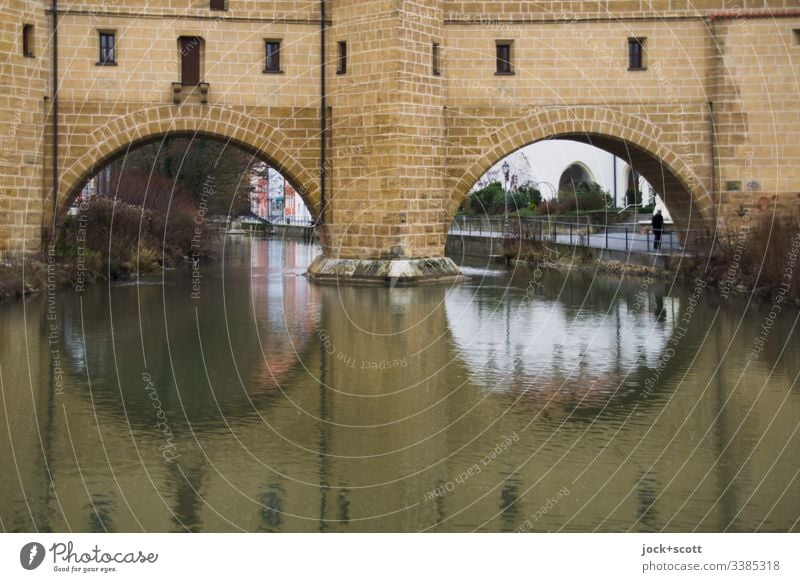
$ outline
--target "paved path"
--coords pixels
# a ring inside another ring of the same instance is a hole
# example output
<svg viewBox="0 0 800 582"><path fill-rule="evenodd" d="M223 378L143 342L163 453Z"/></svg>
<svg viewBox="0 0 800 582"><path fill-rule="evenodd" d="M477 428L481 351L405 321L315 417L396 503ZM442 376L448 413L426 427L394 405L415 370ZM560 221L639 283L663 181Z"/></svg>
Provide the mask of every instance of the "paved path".
<svg viewBox="0 0 800 582"><path fill-rule="evenodd" d="M674 232L665 234L661 251L657 252L652 247L653 241L652 236L645 235L631 229L626 236L625 232L599 232L588 235L584 230L580 235L577 230L571 234L558 234L554 237L547 235L543 237L545 241L568 245L607 249L618 251L626 251L644 254L679 254L683 252L683 248ZM454 223L450 230L450 235L459 236L477 236L491 238L502 238L502 233L495 231L491 232L486 230L480 231L473 225L472 229L464 228Z"/></svg>

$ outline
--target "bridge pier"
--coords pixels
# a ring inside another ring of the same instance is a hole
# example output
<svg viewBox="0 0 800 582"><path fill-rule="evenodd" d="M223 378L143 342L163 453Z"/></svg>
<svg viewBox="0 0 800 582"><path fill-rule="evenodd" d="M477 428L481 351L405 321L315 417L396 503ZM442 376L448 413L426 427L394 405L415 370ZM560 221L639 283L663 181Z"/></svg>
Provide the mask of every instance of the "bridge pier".
<svg viewBox="0 0 800 582"><path fill-rule="evenodd" d="M309 277L315 282L325 284L348 284L401 286L428 283L451 283L459 281L462 277L459 268L449 257L437 257L422 259L360 259L330 258L322 255L317 257L308 270Z"/></svg>

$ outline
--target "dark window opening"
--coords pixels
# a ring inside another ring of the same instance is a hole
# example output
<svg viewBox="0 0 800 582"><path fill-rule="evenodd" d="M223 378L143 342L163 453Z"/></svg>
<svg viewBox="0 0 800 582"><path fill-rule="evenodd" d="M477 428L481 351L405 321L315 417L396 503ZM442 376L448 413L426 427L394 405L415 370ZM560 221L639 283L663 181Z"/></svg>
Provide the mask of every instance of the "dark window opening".
<svg viewBox="0 0 800 582"><path fill-rule="evenodd" d="M99 58L98 65L116 65L116 57L115 32L99 32Z"/></svg>
<svg viewBox="0 0 800 582"><path fill-rule="evenodd" d="M338 55L337 74L345 74L347 70L347 43L341 40L338 44Z"/></svg>
<svg viewBox="0 0 800 582"><path fill-rule="evenodd" d="M645 68L644 63L644 45L645 39L641 38L630 38L628 41L629 70L642 70Z"/></svg>
<svg viewBox="0 0 800 582"><path fill-rule="evenodd" d="M34 57L33 46L33 33L34 29L33 25L28 24L24 24L22 30L22 53L24 57Z"/></svg>
<svg viewBox="0 0 800 582"><path fill-rule="evenodd" d="M195 86L199 84L201 78L200 71L202 42L202 38L198 37L180 37L181 71L181 84L185 86Z"/></svg>
<svg viewBox="0 0 800 582"><path fill-rule="evenodd" d="M226 0L210 0L210 9L213 10L218 10L222 11L226 10L226 8L225 4Z"/></svg>
<svg viewBox="0 0 800 582"><path fill-rule="evenodd" d="M281 42L277 40L265 40L266 48L266 64L264 72L269 73L281 73L280 58L280 52Z"/></svg>
<svg viewBox="0 0 800 582"><path fill-rule="evenodd" d="M511 62L511 42L498 42L496 46L496 74L501 75L508 75L513 74Z"/></svg>
<svg viewBox="0 0 800 582"><path fill-rule="evenodd" d="M440 45L437 43L432 44L432 74L436 76L441 75L440 49Z"/></svg>
<svg viewBox="0 0 800 582"><path fill-rule="evenodd" d="M794 46L800 46L800 29L794 29L793 32L793 36Z"/></svg>

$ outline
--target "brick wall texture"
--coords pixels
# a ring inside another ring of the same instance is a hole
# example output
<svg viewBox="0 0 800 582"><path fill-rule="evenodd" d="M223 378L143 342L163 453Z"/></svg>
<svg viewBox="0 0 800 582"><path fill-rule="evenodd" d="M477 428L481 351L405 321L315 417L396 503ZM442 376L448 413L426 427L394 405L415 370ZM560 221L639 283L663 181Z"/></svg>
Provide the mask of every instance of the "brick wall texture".
<svg viewBox="0 0 800 582"><path fill-rule="evenodd" d="M344 258L440 257L450 220L477 178L504 156L534 141L560 137L596 144L630 161L661 193L679 228L691 230L735 226L743 211L797 214L800 191L800 14L795 0L738 1L626 0L542 2L467 2L440 0L327 0L326 62L328 130L324 212L320 180L320 1L228 0L224 11L210 10L208 0L71 2L58 7L59 128L57 205L53 205L53 16L49 1L4 0L0 12L0 253L36 253L86 180L110 160L141 143L173 133L228 140L273 163L300 189L316 217L323 213L324 254ZM173 83L180 80L181 36L202 37L201 79L210 86L205 104L198 89L181 91L180 104L173 104ZM116 33L117 66L98 66L100 31ZM265 73L265 41L281 40L281 72ZM511 43L512 75L496 75L496 42ZM644 39L644 69L628 70L629 38ZM22 54L22 28L33 25L32 57ZM347 42L347 70L337 75L337 43ZM433 44L440 45L440 75L433 68Z"/></svg>

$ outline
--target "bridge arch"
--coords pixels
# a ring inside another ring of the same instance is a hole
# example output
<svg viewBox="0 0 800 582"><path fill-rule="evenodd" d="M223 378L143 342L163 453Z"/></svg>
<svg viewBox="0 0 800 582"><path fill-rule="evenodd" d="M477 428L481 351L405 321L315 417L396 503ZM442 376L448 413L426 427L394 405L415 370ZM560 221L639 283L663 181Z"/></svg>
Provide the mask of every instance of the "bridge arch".
<svg viewBox="0 0 800 582"><path fill-rule="evenodd" d="M596 182L594 175L590 168L582 162L578 161L574 161L565 168L560 175L558 187L559 192L568 188L573 190L583 183L589 184Z"/></svg>
<svg viewBox="0 0 800 582"><path fill-rule="evenodd" d="M697 172L699 166L693 167L671 146L662 129L643 117L611 109L592 107L556 107L545 109L534 109L522 117L488 133L471 151L480 153L469 161L463 174L455 179L451 195L452 213L463 202L475 182L489 169L500 160L523 147L545 139L566 139L597 146L627 161L656 188L672 216L676 226L682 230L713 228L715 217L715 205L702 177Z"/></svg>
<svg viewBox="0 0 800 582"><path fill-rule="evenodd" d="M244 150L267 162L285 176L302 197L313 216L318 216L321 206L318 180L298 160L287 152L288 137L281 129L262 120L224 107L183 105L177 110L170 106L149 107L115 118L110 122L93 130L88 136L89 147L74 156L65 156L72 162L67 164L60 176L58 195L57 219L61 219L85 183L103 167L132 149L163 138L168 135L211 139L231 144Z"/></svg>

